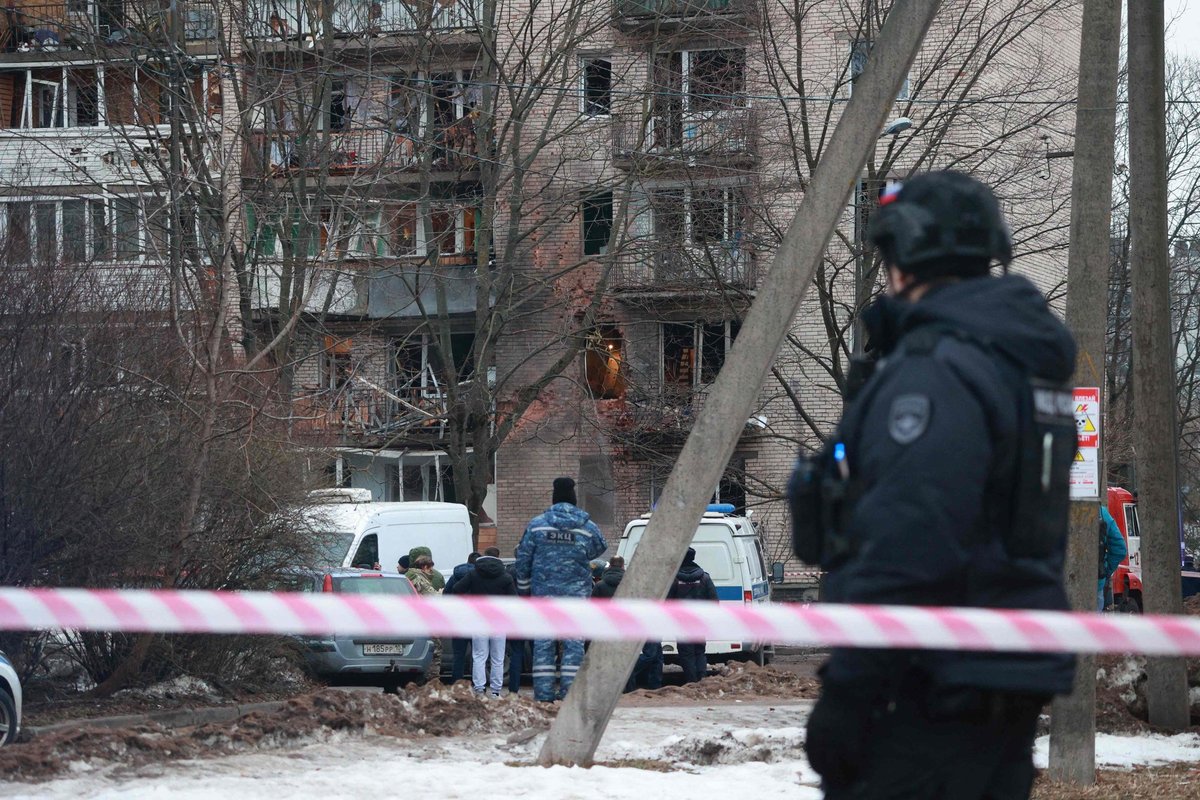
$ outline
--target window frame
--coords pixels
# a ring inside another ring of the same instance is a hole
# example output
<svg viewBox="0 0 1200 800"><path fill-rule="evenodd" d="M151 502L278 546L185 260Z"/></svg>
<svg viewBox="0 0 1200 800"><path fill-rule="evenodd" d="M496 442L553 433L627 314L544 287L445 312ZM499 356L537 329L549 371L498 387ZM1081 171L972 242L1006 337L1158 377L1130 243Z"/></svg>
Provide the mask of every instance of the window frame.
<svg viewBox="0 0 1200 800"><path fill-rule="evenodd" d="M580 102L579 113L586 118L595 119L604 119L612 116L613 94L612 61L610 56L603 54L588 54L580 57L580 65L579 90ZM601 64L607 65L607 85L602 89L594 89L590 84L590 79L593 75L592 68ZM599 100L594 100L589 97L594 93L600 93L603 97Z"/></svg>
<svg viewBox="0 0 1200 800"><path fill-rule="evenodd" d="M734 245L747 234L742 213L748 207L746 187L739 185L701 185L654 187L647 192L650 215L650 228L657 242L674 242L687 247L717 247ZM722 216L722 237L718 240L699 240L696 235L696 211L697 195L719 193ZM664 202L655 198L673 195L681 197L681 230L678 239L664 237L663 233L674 233L658 228Z"/></svg>
<svg viewBox="0 0 1200 800"><path fill-rule="evenodd" d="M658 323L659 384L661 393L667 393L671 390L688 389L693 391L701 387L711 385L727 359L742 323L741 319L724 319L715 321L699 320L666 320ZM678 381L667 381L666 326L685 327L691 330L691 342L692 362L690 366L691 378L689 383L685 384ZM721 326L722 349L723 353L720 364L710 378L706 379L705 348L705 328L711 328Z"/></svg>

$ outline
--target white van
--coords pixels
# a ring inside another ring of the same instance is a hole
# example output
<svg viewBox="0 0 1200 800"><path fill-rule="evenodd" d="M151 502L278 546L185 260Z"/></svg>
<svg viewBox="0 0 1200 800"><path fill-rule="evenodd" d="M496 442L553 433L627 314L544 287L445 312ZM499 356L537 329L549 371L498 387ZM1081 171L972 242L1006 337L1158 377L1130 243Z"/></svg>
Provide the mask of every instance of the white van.
<svg viewBox="0 0 1200 800"><path fill-rule="evenodd" d="M770 603L770 585L759 537L749 517L734 516L734 506L727 504L713 504L708 506L690 545L696 552L696 562L711 576L721 602ZM709 659L718 661L732 658L755 659L761 664L768 663L774 656L774 644L750 641L708 641L705 649ZM618 545L617 554L629 563L651 518L648 514L628 523ZM678 653L674 642L663 642L664 655L669 657Z"/></svg>
<svg viewBox="0 0 1200 800"><path fill-rule="evenodd" d="M360 489L338 489L311 492L312 504L305 509L305 517L314 530L324 535L325 550L323 567L351 567L365 564L369 569L377 562L382 570L395 571L399 558L415 547L424 546L430 549L436 566L447 578L454 566L465 562L472 549L472 530L467 509L463 504L439 502L371 502L371 491Z"/></svg>

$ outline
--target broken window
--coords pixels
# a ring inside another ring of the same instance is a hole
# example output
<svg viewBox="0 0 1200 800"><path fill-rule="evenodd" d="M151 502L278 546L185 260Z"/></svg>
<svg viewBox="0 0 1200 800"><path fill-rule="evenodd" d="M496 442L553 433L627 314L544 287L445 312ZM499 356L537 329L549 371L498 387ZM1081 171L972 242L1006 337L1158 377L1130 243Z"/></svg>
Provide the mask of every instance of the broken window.
<svg viewBox="0 0 1200 800"><path fill-rule="evenodd" d="M320 367L320 388L337 391L346 387L349 383L353 374L352 347L353 341L349 339L337 339L332 336L325 336L325 349L321 352Z"/></svg>
<svg viewBox="0 0 1200 800"><path fill-rule="evenodd" d="M625 396L625 381L622 373L623 351L623 338L620 330L614 326L602 325L588 337L584 360L586 382L594 398L599 399L615 399Z"/></svg>
<svg viewBox="0 0 1200 800"><path fill-rule="evenodd" d="M687 241L687 213L686 209L687 193L682 189L653 191L651 195L655 235L660 242L671 244L681 244Z"/></svg>
<svg viewBox="0 0 1200 800"><path fill-rule="evenodd" d="M393 342L395 385L398 393L407 393L415 397L437 397L442 395L447 381L453 379L456 384L471 381L475 374L473 347L475 337L473 332L451 332L449 336L450 355L454 370L448 372L440 343L441 338L432 334L417 334Z"/></svg>
<svg viewBox="0 0 1200 800"><path fill-rule="evenodd" d="M446 363L440 337L430 337L427 347L426 360L434 376L439 384L445 383L452 374L460 383L468 381L474 376L475 368L473 348L475 337L474 332L456 332L449 335L450 355L453 366L451 371Z"/></svg>
<svg viewBox="0 0 1200 800"><path fill-rule="evenodd" d="M607 251L613 224L613 192L603 192L586 196L581 206L583 245L584 255L602 255Z"/></svg>
<svg viewBox="0 0 1200 800"><path fill-rule="evenodd" d="M695 345L695 333L694 324L662 323L662 332L663 388L690 388L694 382L696 356Z"/></svg>
<svg viewBox="0 0 1200 800"><path fill-rule="evenodd" d="M723 110L745 105L745 51L741 49L681 51L660 54L656 57L653 74L653 123L654 145L659 148L674 149L683 145L685 135L685 120Z"/></svg>
<svg viewBox="0 0 1200 800"><path fill-rule="evenodd" d="M704 112L717 111L742 105L745 92L745 51L738 49L694 51L686 53L684 78L687 82L687 109L692 112Z"/></svg>
<svg viewBox="0 0 1200 800"><path fill-rule="evenodd" d="M740 323L737 319L718 322L662 323L663 388L688 388L712 383L722 367L740 327Z"/></svg>
<svg viewBox="0 0 1200 800"><path fill-rule="evenodd" d="M418 255L418 227L417 206L413 204L407 204L393 208L392 213L392 243L393 253L398 256L413 256Z"/></svg>
<svg viewBox="0 0 1200 800"><path fill-rule="evenodd" d="M606 58L589 58L582 59L582 113L588 117L605 116L611 114L612 98L611 62Z"/></svg>

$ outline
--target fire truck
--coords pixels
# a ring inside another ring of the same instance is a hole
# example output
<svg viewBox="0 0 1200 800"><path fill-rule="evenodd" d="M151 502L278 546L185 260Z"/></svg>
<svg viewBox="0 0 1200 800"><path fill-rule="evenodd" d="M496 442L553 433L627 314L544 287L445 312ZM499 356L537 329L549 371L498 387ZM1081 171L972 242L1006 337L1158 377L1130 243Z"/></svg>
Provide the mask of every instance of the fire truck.
<svg viewBox="0 0 1200 800"><path fill-rule="evenodd" d="M1107 491L1107 507L1126 541L1128 554L1114 574L1112 580L1113 607L1119 612L1141 613L1143 609L1143 592L1140 544L1141 538L1136 499L1129 491L1119 487L1109 487ZM1184 549L1181 534L1180 545L1181 582L1183 597L1200 594L1200 572L1196 571L1193 561Z"/></svg>

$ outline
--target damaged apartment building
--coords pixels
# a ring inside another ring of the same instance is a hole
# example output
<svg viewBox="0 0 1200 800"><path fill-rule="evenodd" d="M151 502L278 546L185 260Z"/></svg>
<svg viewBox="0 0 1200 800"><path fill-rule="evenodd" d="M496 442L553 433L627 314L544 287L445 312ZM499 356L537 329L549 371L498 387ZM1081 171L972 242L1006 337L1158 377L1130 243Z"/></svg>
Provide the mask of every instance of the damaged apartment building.
<svg viewBox="0 0 1200 800"><path fill-rule="evenodd" d="M242 281L241 322L264 342L284 331L292 339L271 361L290 400L292 433L331 485L368 489L378 501L442 500L466 503L480 524L480 541L511 553L527 521L548 506L553 477L574 475L580 502L614 543L626 521L651 509L729 351L864 62L887 4L868 0L826 0L793 8L758 0L582 0L551 5L518 0L250 0L177 6L134 0L71 0L39 5L19 2L6 11L0 70L0 161L5 259L166 264L173 244L155 221L168 207L146 163L186 131L188 159L211 146L223 213L205 217L192 180L180 197L185 252L203 253L206 236L232 242ZM1066 273L1062 234L1071 165L1042 157L1065 126L1062 98L1077 51L1078 10L1051 0L1009 0L940 19L892 111L911 124L881 139L767 385L712 498L755 513L771 560L787 556L782 490L798 449L815 445L840 411L846 358L856 346L853 316L877 288L872 256L861 247L875 190L916 167L954 163L996 183L1018 230L1018 265L1048 290ZM969 107L959 116L946 108L951 98Z"/></svg>

